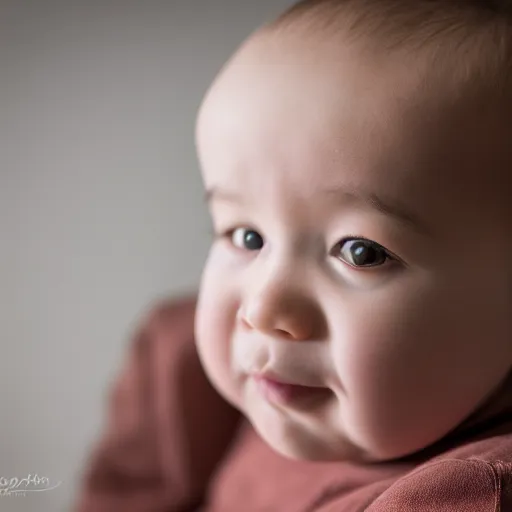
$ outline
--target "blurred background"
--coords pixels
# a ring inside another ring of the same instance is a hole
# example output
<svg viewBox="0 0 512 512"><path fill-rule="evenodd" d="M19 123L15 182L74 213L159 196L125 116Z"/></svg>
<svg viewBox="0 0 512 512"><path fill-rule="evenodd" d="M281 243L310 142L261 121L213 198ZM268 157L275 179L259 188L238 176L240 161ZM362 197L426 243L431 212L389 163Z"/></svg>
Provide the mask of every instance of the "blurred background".
<svg viewBox="0 0 512 512"><path fill-rule="evenodd" d="M108 389L119 368L132 330L150 303L160 297L196 290L209 242L209 223L194 148L194 119L202 97L221 65L253 29L291 4L290 0L137 0L60 0L0 0L0 479L21 478L36 474L60 485L55 490L18 496L0 496L0 512L64 512L70 509L87 456L102 427Z"/></svg>

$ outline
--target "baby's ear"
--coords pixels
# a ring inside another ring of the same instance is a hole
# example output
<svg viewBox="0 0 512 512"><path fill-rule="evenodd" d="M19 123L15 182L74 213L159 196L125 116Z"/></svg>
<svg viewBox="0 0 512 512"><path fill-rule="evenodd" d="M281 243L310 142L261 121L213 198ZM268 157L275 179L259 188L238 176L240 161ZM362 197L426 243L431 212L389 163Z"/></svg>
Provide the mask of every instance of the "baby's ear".
<svg viewBox="0 0 512 512"><path fill-rule="evenodd" d="M495 507L500 503L508 482L503 481L501 474L493 465L481 460L465 460L451 459L429 463L417 469L394 484L367 508L367 512L400 512L404 511L425 512L488 512L496 510L508 511L512 509ZM505 490L509 493L509 487Z"/></svg>

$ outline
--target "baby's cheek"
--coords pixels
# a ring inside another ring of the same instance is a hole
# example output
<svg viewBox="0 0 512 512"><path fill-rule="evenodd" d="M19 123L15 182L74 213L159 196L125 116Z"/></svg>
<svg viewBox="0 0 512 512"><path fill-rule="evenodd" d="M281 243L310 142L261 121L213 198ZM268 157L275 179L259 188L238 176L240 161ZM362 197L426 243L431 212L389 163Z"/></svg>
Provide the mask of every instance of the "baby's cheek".
<svg viewBox="0 0 512 512"><path fill-rule="evenodd" d="M447 290L424 289L419 293L397 290L393 300L373 302L372 315L362 315L363 307L353 303L354 309L347 319L335 358L340 379L346 390L347 407L345 413L348 433L361 445L385 457L401 456L422 448L443 436L467 416L482 397L482 389L475 381L476 364L483 358L475 348L475 339L481 335L481 329L475 319L479 314L476 308L462 307Z"/></svg>
<svg viewBox="0 0 512 512"><path fill-rule="evenodd" d="M222 278L215 272L206 270L202 280L196 314L196 343L201 361L209 379L215 387L227 400L236 405L239 393L234 380L231 365L232 342L236 320L237 305L236 294L231 291L228 286L222 286Z"/></svg>
<svg viewBox="0 0 512 512"><path fill-rule="evenodd" d="M341 384L344 390L343 416L349 436L358 444L372 451L379 452L386 450L392 453L410 448L415 449L417 442L424 442L417 437L418 431L404 434L404 429L413 416L423 415L425 411L418 406L424 392L436 392L429 377L435 361L429 355L428 343L435 334L433 327L423 322L423 313L419 315L414 311L422 311L408 300L401 300L400 294L395 294L395 302L386 300L374 304L370 316L364 305L356 307L345 316L346 323L336 340L337 347L334 359Z"/></svg>

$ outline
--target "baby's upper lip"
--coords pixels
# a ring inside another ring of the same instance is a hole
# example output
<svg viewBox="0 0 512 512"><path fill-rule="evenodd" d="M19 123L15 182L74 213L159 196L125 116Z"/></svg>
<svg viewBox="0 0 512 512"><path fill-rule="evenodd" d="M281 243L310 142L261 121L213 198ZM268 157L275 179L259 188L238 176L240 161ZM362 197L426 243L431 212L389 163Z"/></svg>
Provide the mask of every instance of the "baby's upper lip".
<svg viewBox="0 0 512 512"><path fill-rule="evenodd" d="M265 370L260 372L255 372L251 374L253 378L260 379L264 379L276 382L276 383L296 386L318 388L324 388L327 386L316 383L314 384L308 379L295 379L283 376L276 372L271 370Z"/></svg>

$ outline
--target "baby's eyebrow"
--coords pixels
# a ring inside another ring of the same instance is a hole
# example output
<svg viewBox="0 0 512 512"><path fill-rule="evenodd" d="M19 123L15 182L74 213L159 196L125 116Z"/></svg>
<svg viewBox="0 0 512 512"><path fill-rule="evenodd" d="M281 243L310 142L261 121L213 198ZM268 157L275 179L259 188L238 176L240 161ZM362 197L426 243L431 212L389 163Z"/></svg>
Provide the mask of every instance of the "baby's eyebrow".
<svg viewBox="0 0 512 512"><path fill-rule="evenodd" d="M380 213L390 217L411 228L418 233L424 236L432 236L431 231L426 224L420 217L398 201L390 198L386 198L376 193L350 189L343 187L334 187L322 189L322 193L338 198L345 203L349 202L356 205L376 210Z"/></svg>
<svg viewBox="0 0 512 512"><path fill-rule="evenodd" d="M217 187L210 187L206 189L204 196L205 203L211 203L214 199L224 201L235 203L240 203L242 200L240 196L234 192L229 191L221 189Z"/></svg>
<svg viewBox="0 0 512 512"><path fill-rule="evenodd" d="M330 196L335 199L345 204L349 203L358 206L369 208L389 217L412 229L419 234L423 236L432 236L431 231L426 224L419 216L408 209L397 201L384 197L373 192L369 192L341 187L331 187L320 190L321 194ZM226 201L238 204L242 203L243 199L235 192L214 187L209 187L205 193L205 202L210 203L214 200Z"/></svg>

